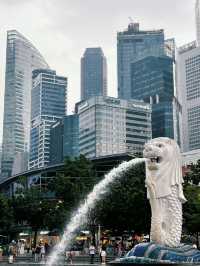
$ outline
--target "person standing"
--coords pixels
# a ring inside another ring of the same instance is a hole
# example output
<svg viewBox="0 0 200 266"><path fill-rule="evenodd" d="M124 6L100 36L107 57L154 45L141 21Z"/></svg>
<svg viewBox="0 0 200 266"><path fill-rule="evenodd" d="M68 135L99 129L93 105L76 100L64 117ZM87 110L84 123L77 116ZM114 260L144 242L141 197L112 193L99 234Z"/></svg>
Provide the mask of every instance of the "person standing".
<svg viewBox="0 0 200 266"><path fill-rule="evenodd" d="M21 241L20 250L19 248L19 253L20 255L24 255L25 251L25 245L24 241Z"/></svg>
<svg viewBox="0 0 200 266"><path fill-rule="evenodd" d="M41 244L40 249L41 247L41 252L40 250L41 255L41 259L44 260L45 258L45 245L43 244Z"/></svg>
<svg viewBox="0 0 200 266"><path fill-rule="evenodd" d="M3 249L0 245L0 261L3 261Z"/></svg>
<svg viewBox="0 0 200 266"><path fill-rule="evenodd" d="M74 256L73 250L69 249L71 250L66 252L67 261L69 264L73 264L73 254Z"/></svg>
<svg viewBox="0 0 200 266"><path fill-rule="evenodd" d="M26 243L26 248L28 255L30 251L30 243L28 243L30 242Z"/></svg>
<svg viewBox="0 0 200 266"><path fill-rule="evenodd" d="M101 262L102 264L106 264L106 247L103 246L102 248L101 255Z"/></svg>
<svg viewBox="0 0 200 266"><path fill-rule="evenodd" d="M38 262L40 257L41 249L40 245L37 245L35 249L35 253L34 251L35 257L35 262Z"/></svg>
<svg viewBox="0 0 200 266"><path fill-rule="evenodd" d="M90 264L93 264L94 262L95 248L95 247L92 243L89 248L90 262Z"/></svg>
<svg viewBox="0 0 200 266"><path fill-rule="evenodd" d="M100 244L99 249L99 253L100 263L102 263L101 250L102 252L102 246Z"/></svg>
<svg viewBox="0 0 200 266"><path fill-rule="evenodd" d="M13 263L16 257L17 249L16 244L17 243L13 240L9 246L8 253L9 251L8 263L11 264Z"/></svg>

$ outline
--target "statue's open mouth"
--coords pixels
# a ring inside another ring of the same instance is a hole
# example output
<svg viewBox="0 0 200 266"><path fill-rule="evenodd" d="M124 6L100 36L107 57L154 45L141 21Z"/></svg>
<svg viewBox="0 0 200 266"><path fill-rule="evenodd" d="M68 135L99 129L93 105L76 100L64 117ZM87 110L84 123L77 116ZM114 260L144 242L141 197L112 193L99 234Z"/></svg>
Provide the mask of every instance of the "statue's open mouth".
<svg viewBox="0 0 200 266"><path fill-rule="evenodd" d="M160 163L161 161L161 157L153 157L149 158L152 163Z"/></svg>

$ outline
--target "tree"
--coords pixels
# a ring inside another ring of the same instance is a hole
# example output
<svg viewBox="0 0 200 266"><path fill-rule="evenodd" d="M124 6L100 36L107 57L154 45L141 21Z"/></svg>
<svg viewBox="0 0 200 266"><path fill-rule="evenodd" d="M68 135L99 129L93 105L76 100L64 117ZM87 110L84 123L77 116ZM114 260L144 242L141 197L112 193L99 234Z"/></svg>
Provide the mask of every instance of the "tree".
<svg viewBox="0 0 200 266"><path fill-rule="evenodd" d="M199 185L200 181L200 161L198 161L197 164L194 164L190 166L190 170L185 177L184 192L187 201L183 206L183 218L184 224L183 222L183 227L185 231L196 236L197 242L197 246L199 249L199 242L200 222L200 189Z"/></svg>
<svg viewBox="0 0 200 266"><path fill-rule="evenodd" d="M146 192L144 180L145 180L145 169L144 164L139 164L141 165L134 166L134 168L124 174L115 181L113 185L111 185L110 190L106 197L98 203L93 211L91 209L90 218L90 223L96 222L95 223L103 225L105 228L117 231L121 233L125 230L134 231L132 230L142 233L148 233L150 228L150 206L146 197Z"/></svg>
<svg viewBox="0 0 200 266"><path fill-rule="evenodd" d="M197 240L197 246L199 249L199 243L198 238L199 240L200 224L200 187L194 185L190 185L188 184L185 188L185 195L188 201L184 204L183 210L184 224L184 228L187 232L195 235Z"/></svg>
<svg viewBox="0 0 200 266"><path fill-rule="evenodd" d="M7 197L2 194L0 194L0 232L1 234L10 235L12 228L14 224L14 220L13 209L10 201Z"/></svg>
<svg viewBox="0 0 200 266"><path fill-rule="evenodd" d="M198 159L197 164L191 164L189 167L189 171L185 177L185 180L186 184L191 183L189 184L199 185L200 183L200 159L199 161Z"/></svg>
<svg viewBox="0 0 200 266"><path fill-rule="evenodd" d="M34 244L36 244L37 234L40 229L57 230L62 230L67 219L79 202L88 192L94 184L95 180L95 175L92 163L83 156L79 158L71 159L66 157L64 168L64 174L59 173L49 184L47 188L55 194L55 198L51 198L47 197L48 191L44 191L40 188L34 187L28 188L24 177L20 178L18 191L17 192L12 200L12 207L15 223L24 227L30 226L34 232ZM6 204L2 204L5 208L7 211ZM2 224L4 221L2 215ZM11 213L8 210L7 213Z"/></svg>
<svg viewBox="0 0 200 266"><path fill-rule="evenodd" d="M68 156L65 160L64 167L64 173L58 174L56 178L52 180L49 185L49 189L55 193L56 198L62 200L63 204L66 209L66 214L68 218L71 212L86 195L92 188L96 181L96 176L93 167L92 163L83 156L81 155L79 158L71 159Z"/></svg>
<svg viewBox="0 0 200 266"><path fill-rule="evenodd" d="M30 226L34 233L34 245L36 245L37 234L40 229L50 229L60 222L60 217L62 216L61 207L57 200L50 200L47 198L45 198L45 194L35 187L25 190L21 194L17 194L13 199L13 204L15 220L16 223L22 226Z"/></svg>

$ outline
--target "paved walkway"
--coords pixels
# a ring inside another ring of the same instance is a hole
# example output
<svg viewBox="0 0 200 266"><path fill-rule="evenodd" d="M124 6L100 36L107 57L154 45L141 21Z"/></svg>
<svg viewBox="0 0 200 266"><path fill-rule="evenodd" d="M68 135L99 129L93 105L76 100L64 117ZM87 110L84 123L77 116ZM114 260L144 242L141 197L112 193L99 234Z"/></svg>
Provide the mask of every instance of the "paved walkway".
<svg viewBox="0 0 200 266"><path fill-rule="evenodd" d="M97 266L101 265L99 256L97 254L94 258L94 264L90 264L90 257L87 255L79 255L81 256L77 256L73 257L73 261L72 265L77 266ZM45 261L34 262L34 258L33 260L32 256L19 256L20 257L17 257L15 262L12 264L16 266L21 266L27 265L29 266L40 265L44 266L45 265ZM70 263L66 261L66 258L62 257L60 257L60 260L58 264L55 265L71 265ZM2 262L1 260L0 262L0 266L5 266L12 265L8 263L8 257L4 257ZM107 256L107 263L110 261L112 261L116 258L113 256Z"/></svg>

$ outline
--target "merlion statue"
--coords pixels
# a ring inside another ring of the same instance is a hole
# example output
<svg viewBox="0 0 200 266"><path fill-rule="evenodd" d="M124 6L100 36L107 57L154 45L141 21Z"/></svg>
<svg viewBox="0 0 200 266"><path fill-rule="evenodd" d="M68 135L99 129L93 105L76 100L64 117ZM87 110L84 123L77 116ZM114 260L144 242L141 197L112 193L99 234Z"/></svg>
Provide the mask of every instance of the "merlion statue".
<svg viewBox="0 0 200 266"><path fill-rule="evenodd" d="M171 247L178 247L180 244L182 229L182 205L186 200L183 193L182 184L183 182L181 164L181 154L178 146L174 140L162 137L160 138L153 139L146 144L143 154L146 159L146 178L147 196L150 202L152 215L151 222L151 228L150 239L155 243Z"/></svg>
<svg viewBox="0 0 200 266"><path fill-rule="evenodd" d="M142 243L136 245L122 258L117 261L117 266L121 263L123 265L128 264L128 266L135 265L142 265L146 264L157 265L175 263L175 265L183 265L189 262L200 263L200 251L190 245L180 243L182 230L182 205L186 200L184 196L182 186L183 182L181 164L181 157L179 148L175 141L168 138L161 137L149 141L146 145L143 153L146 160L146 178L147 196L150 202L152 215L151 222L150 242ZM115 264L109 263L112 266L116 266Z"/></svg>

